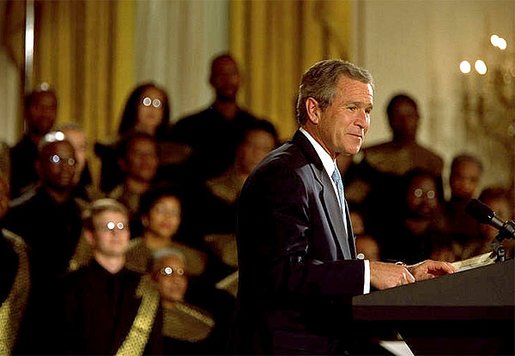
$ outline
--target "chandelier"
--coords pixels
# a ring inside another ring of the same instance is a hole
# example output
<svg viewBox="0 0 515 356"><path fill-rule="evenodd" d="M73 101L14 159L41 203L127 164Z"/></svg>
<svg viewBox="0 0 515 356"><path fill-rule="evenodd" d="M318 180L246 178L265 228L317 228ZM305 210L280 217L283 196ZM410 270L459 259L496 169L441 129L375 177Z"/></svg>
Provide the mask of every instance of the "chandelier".
<svg viewBox="0 0 515 356"><path fill-rule="evenodd" d="M515 131L515 74L513 45L508 44L507 40L496 34L492 34L489 39L482 47L482 57L474 59L470 61L466 59L459 63L459 69L462 74L462 85L463 89L462 112L465 117L465 127L468 136L487 136L502 144L508 150L511 155L515 155L514 151Z"/></svg>

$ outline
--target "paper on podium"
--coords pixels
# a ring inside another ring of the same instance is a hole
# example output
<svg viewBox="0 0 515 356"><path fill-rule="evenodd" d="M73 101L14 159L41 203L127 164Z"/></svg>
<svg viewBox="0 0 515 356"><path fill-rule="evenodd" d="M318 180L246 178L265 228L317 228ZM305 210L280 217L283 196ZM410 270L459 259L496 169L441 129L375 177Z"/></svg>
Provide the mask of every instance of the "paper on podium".
<svg viewBox="0 0 515 356"><path fill-rule="evenodd" d="M491 264L496 261L496 256L493 251L489 252L463 260L452 263L453 267L459 272Z"/></svg>

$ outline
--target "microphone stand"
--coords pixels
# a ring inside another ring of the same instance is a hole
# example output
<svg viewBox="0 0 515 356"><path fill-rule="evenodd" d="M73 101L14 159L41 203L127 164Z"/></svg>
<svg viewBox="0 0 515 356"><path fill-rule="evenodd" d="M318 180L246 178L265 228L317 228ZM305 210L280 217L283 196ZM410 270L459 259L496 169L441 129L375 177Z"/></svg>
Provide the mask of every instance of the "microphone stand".
<svg viewBox="0 0 515 356"><path fill-rule="evenodd" d="M505 249L502 244L503 241L508 238L515 238L514 230L515 232L515 223L512 219L508 221L507 220L501 229L500 229L498 234L495 239L492 243L492 247L496 258L496 262L501 262L505 261L506 257Z"/></svg>

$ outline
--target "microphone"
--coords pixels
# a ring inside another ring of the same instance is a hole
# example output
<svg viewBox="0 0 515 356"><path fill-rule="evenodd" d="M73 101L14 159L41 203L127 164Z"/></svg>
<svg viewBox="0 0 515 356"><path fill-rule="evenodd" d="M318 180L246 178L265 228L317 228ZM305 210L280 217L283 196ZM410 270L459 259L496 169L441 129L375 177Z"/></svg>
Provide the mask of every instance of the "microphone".
<svg viewBox="0 0 515 356"><path fill-rule="evenodd" d="M465 212L482 224L487 224L492 226L501 232L497 238L502 240L502 238L506 237L515 238L515 223L509 220L505 222L498 218L493 210L485 204L480 201L476 199L471 199L465 208Z"/></svg>

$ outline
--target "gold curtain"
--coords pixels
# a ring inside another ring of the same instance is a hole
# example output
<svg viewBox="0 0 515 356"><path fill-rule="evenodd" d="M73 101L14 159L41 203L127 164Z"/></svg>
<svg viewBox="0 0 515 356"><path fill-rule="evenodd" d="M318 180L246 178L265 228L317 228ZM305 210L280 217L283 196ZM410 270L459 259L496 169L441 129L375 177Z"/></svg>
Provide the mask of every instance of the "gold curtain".
<svg viewBox="0 0 515 356"><path fill-rule="evenodd" d="M89 157L93 158L92 145L96 140L104 140L114 137L124 101L135 83L133 53L134 46L135 0L86 1L82 0L60 1L46 1L40 0L35 2L35 38L33 83L47 82L56 90L59 102L57 122L76 121L84 127L90 140L91 151ZM95 179L98 171L96 160L90 159ZM24 46L12 45L11 51L22 51ZM11 13L13 19L18 19L24 15ZM24 10L22 6L16 7L12 9ZM13 56L19 58L19 54Z"/></svg>
<svg viewBox="0 0 515 356"><path fill-rule="evenodd" d="M245 106L258 115L270 119L276 126L282 139L289 139L297 126L295 116L295 103L300 77L307 67L320 60L330 58L350 59L351 25L351 1L343 0L284 0L280 1L268 0L232 0L230 4L230 50L241 64L244 75L244 84L241 90L240 99Z"/></svg>

